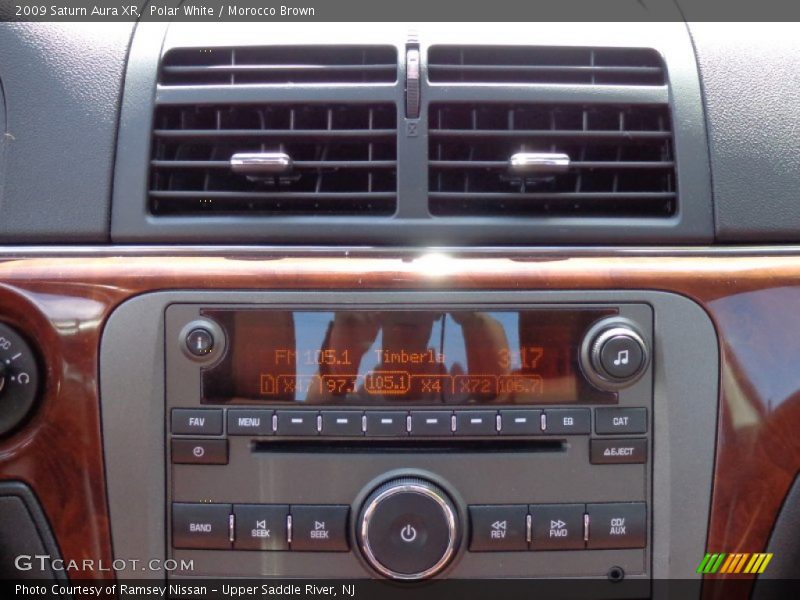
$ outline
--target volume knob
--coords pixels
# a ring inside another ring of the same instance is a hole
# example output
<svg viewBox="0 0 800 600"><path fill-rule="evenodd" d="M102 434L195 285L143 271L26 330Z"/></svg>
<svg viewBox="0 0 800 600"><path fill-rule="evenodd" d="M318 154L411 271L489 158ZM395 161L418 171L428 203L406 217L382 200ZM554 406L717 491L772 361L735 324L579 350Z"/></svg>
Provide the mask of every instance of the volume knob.
<svg viewBox="0 0 800 600"><path fill-rule="evenodd" d="M582 348L581 363L585 374L595 386L602 389L615 390L630 386L642 376L649 362L648 346L643 337L635 327L622 320L608 319L594 326L587 335Z"/></svg>
<svg viewBox="0 0 800 600"><path fill-rule="evenodd" d="M413 580L431 577L443 569L453 557L459 537L457 514L451 499L442 489L426 480L414 477L403 477L388 482L377 488L366 500L360 513L357 530L360 548L368 563L379 573L389 578L400 580Z"/></svg>

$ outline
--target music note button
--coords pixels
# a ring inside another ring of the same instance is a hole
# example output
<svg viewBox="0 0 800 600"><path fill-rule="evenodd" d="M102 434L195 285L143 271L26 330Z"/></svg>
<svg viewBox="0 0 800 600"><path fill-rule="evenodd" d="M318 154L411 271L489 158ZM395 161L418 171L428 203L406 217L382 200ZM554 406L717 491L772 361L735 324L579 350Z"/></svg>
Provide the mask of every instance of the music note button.
<svg viewBox="0 0 800 600"><path fill-rule="evenodd" d="M607 374L616 379L626 379L636 374L641 368L645 359L644 351L640 343L635 337L623 334L608 338L603 344L600 350L600 363Z"/></svg>

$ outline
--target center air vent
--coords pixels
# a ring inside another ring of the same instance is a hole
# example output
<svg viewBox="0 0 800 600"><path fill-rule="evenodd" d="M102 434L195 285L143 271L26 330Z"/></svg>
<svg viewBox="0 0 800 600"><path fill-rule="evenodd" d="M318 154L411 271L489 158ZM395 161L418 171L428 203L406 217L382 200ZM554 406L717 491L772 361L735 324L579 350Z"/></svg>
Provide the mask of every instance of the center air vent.
<svg viewBox="0 0 800 600"><path fill-rule="evenodd" d="M392 104L357 104L303 105L237 104L212 106L158 106L155 115L152 147L150 189L150 211L157 215L180 214L229 214L254 213L288 215L317 214L390 215L395 211L397 186L396 109Z"/></svg>
<svg viewBox="0 0 800 600"><path fill-rule="evenodd" d="M266 47L242 47L178 48L167 53L162 63L160 83L164 85L179 86L312 83L394 83L397 75L397 50L391 46L270 46Z"/></svg>
<svg viewBox="0 0 800 600"><path fill-rule="evenodd" d="M602 85L603 84L656 86L665 84L663 64L659 54L652 49L616 48L502 46L435 46L429 50L428 67L429 81L437 83L533 83Z"/></svg>
<svg viewBox="0 0 800 600"><path fill-rule="evenodd" d="M668 217L676 214L677 202L672 137L668 108L664 105L505 105L435 104L429 108L429 206L432 214L440 216L488 215L630 217Z"/></svg>

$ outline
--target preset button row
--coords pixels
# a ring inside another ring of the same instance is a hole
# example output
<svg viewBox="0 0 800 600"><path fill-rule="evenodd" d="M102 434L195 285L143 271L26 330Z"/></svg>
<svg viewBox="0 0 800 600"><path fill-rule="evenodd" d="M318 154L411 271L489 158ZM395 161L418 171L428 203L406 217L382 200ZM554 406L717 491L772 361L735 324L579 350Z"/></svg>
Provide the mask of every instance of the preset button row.
<svg viewBox="0 0 800 600"><path fill-rule="evenodd" d="M535 550L563 550L644 548L647 542L646 523L646 505L643 501L622 503L573 504L519 505L481 505L469 507L471 533L469 549L474 552Z"/></svg>
<svg viewBox="0 0 800 600"><path fill-rule="evenodd" d="M585 435L591 432L591 412L589 408L513 409L496 410L482 409L430 410L311 410L227 409L227 434L233 435L268 436L333 436L337 437L382 436L446 436L451 435L476 436ZM171 432L177 435L223 435L224 409L176 409L171 412ZM595 413L595 432L600 435L617 434L639 434L647 432L647 412L645 408L596 408Z"/></svg>
<svg viewBox="0 0 800 600"><path fill-rule="evenodd" d="M172 503L172 527L173 547L180 549L227 549L277 551L348 551L349 547L347 536L348 506L334 505L293 505Z"/></svg>

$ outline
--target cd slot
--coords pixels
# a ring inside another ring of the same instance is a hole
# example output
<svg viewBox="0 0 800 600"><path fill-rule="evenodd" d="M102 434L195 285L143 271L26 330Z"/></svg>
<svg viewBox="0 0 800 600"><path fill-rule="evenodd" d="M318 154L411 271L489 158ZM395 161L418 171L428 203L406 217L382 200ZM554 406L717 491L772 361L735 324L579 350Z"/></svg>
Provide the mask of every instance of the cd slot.
<svg viewBox="0 0 800 600"><path fill-rule="evenodd" d="M251 441L251 449L254 454L268 454L288 452L294 453L347 454L404 453L404 454L449 453L565 453L569 446L566 440L542 440L520 439L494 440L460 439L441 439L419 440L400 439L370 440L368 444L361 441L340 439L264 440L260 439Z"/></svg>

